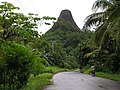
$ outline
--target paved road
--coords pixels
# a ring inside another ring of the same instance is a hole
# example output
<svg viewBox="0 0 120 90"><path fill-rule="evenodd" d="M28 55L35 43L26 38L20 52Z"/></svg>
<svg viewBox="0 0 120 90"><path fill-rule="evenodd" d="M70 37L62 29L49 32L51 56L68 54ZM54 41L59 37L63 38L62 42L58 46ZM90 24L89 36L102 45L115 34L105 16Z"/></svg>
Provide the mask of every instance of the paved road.
<svg viewBox="0 0 120 90"><path fill-rule="evenodd" d="M83 74L78 72L61 72L63 73L59 73L53 76L53 85L51 85L44 89L45 90L120 90L120 83L115 81L110 80L97 77L93 77L90 75Z"/></svg>

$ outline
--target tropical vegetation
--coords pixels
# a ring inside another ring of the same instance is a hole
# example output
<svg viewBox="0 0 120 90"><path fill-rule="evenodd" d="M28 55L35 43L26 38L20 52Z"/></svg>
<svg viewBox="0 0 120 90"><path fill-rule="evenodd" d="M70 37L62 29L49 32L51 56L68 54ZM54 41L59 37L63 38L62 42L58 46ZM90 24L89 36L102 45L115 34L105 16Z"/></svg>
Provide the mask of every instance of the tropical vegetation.
<svg viewBox="0 0 120 90"><path fill-rule="evenodd" d="M22 13L14 12L20 9L19 7L16 7L10 3L6 2L2 2L0 5L0 89L3 90L41 90L47 85L51 84L50 80L55 73L66 70L80 68L81 72L90 73L90 67L93 63L96 67L97 75L106 77L114 78L114 80L119 80L120 68L120 29L120 0L97 0L93 5L92 10L93 8L94 13L90 15L85 19L85 23L82 29L80 29L72 24L72 23L62 19L57 20L54 24L51 29L44 34L40 35L37 30L38 26L38 23L44 20L46 21L45 24L49 25L46 20L56 20L54 17L44 16L41 18L36 14L29 13L27 16ZM95 31L90 31L91 27L95 27ZM114 76L112 77L112 73Z"/></svg>
<svg viewBox="0 0 120 90"><path fill-rule="evenodd" d="M50 71L53 69L50 69L46 71L46 67L50 66L45 57L44 56L44 51L50 50L49 49L49 47L47 47L47 42L39 35L37 31L36 31L38 27L37 23L41 20L55 20L55 18L46 16L39 18L37 14L32 14L31 12L28 16L23 14L24 13L16 13L15 10L19 10L19 7L16 7L10 3L6 2L2 2L0 5L0 90L17 90L22 88L26 85L27 85L29 80L31 76L36 77L41 74L46 73L51 73L51 77L55 71L53 72ZM55 72L62 71L57 68L58 71ZM50 82L49 79L46 83ZM45 24L50 24L46 22Z"/></svg>
<svg viewBox="0 0 120 90"><path fill-rule="evenodd" d="M96 0L94 4L93 5L92 10L93 8L94 13L90 15L85 19L85 23L84 27L88 28L92 26L97 27L95 28L95 32L94 41L97 48L91 52L91 54L87 55L91 58L96 60L95 61L97 65L98 68L97 69L98 71L102 71L112 73L120 73L120 59L119 55L120 49L120 44L119 40L120 40L119 36L120 30L119 26L120 18L120 1L118 0Z"/></svg>

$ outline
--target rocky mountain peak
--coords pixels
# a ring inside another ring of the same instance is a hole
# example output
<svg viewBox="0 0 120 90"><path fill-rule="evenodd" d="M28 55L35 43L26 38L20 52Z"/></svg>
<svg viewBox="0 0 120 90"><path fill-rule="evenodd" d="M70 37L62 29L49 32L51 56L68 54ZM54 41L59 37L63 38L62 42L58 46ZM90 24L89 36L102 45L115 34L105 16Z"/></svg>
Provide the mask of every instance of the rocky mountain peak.
<svg viewBox="0 0 120 90"><path fill-rule="evenodd" d="M72 15L71 11L67 9L63 10L62 10L58 18L58 22L60 20L64 20L69 22L74 26L79 29L79 28L75 22Z"/></svg>

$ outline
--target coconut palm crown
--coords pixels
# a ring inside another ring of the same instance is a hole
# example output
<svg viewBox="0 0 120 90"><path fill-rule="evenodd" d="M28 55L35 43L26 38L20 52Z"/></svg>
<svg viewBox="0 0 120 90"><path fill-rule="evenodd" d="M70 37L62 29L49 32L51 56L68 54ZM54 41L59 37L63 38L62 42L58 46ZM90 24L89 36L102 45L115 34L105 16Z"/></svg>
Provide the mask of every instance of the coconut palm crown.
<svg viewBox="0 0 120 90"><path fill-rule="evenodd" d="M111 30L110 27L112 27L117 23L115 22L120 22L120 0L96 0L94 4L93 5L92 9L94 13L86 17L84 27L90 28L92 26L96 26L95 37L95 41L98 46L101 46L99 45L104 42L101 41L106 41L103 39L107 39L107 35L110 33L107 31Z"/></svg>

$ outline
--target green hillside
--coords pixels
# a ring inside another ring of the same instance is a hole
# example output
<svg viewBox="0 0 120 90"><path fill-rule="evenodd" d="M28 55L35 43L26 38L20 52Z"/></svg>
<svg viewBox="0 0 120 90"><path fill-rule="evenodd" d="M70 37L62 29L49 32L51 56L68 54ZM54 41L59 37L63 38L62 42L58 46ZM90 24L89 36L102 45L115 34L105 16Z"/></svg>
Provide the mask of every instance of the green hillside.
<svg viewBox="0 0 120 90"><path fill-rule="evenodd" d="M79 29L75 22L74 21L74 20L70 11L68 10L63 10L58 18L57 22L55 22L51 29L46 32L44 36L46 41L52 44L52 48L55 50L51 53L55 53L60 54L60 52L63 53L63 54L58 57L56 61L59 59L60 62L62 63L62 66L59 67L70 68L78 68L79 66L80 57L78 56L80 56L79 51L80 47L83 43L87 43L87 40L91 38L92 36L93 38L93 32L92 32L88 30L83 30ZM53 62L54 63L56 64L54 65L60 66L57 63ZM53 57L51 57L55 59L56 58L56 55ZM59 51L60 47L62 49ZM59 58L61 57L63 58ZM76 51L78 52L75 52Z"/></svg>

